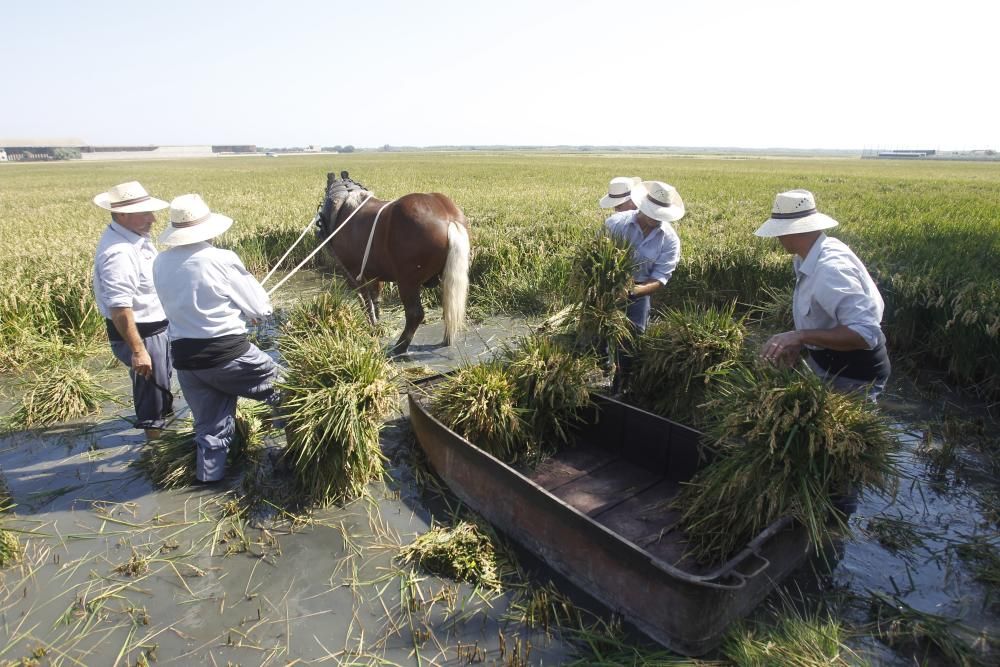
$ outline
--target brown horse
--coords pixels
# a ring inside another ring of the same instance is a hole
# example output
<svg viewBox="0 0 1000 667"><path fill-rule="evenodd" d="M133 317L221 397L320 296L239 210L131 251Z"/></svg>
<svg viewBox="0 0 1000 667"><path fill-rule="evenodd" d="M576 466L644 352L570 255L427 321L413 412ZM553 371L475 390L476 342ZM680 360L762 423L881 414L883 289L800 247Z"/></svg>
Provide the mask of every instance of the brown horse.
<svg viewBox="0 0 1000 667"><path fill-rule="evenodd" d="M320 210L317 233L321 241L330 235L354 212L352 217L325 247L339 272L362 297L370 320L374 323L380 317L379 298L382 282L395 282L405 309L405 327L390 353L394 355L405 353L418 327L425 318L420 297L421 286L434 286L441 280L445 346L452 344L464 325L470 255L469 236L465 216L446 195L413 193L388 202L374 198L371 192L350 178L345 170L338 179L334 173L328 174L326 196Z"/></svg>

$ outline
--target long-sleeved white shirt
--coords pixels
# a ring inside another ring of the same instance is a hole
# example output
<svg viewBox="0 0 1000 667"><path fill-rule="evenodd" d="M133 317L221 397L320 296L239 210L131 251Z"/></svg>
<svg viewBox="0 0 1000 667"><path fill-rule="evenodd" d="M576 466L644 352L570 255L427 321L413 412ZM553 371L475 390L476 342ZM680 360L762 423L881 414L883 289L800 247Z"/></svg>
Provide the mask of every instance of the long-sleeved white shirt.
<svg viewBox="0 0 1000 667"><path fill-rule="evenodd" d="M623 238L631 244L636 265L633 278L638 285L656 280L665 286L680 261L681 247L680 239L670 223L662 223L645 236L636 220L637 210L615 213L605 221L605 227L612 234Z"/></svg>
<svg viewBox="0 0 1000 667"><path fill-rule="evenodd" d="M880 326L884 310L884 303L876 285L864 265L845 243L821 233L804 259L796 256L793 261L797 281L793 297L793 316L796 329L831 329L839 325L845 325L863 338L871 350L886 340Z"/></svg>
<svg viewBox="0 0 1000 667"><path fill-rule="evenodd" d="M170 341L185 338L205 339L247 332L247 320L261 319L272 313L272 307L269 298L261 285L245 268L238 256L231 251L217 248L206 242L171 247L159 254L154 262L153 279L163 307L170 322L168 332Z"/></svg>
<svg viewBox="0 0 1000 667"><path fill-rule="evenodd" d="M156 248L148 237L137 234L112 221L99 239L95 258L93 287L98 310L104 318L111 319L111 308L132 308L134 322L158 322L164 320L166 316L154 288L153 275L153 263L157 253Z"/></svg>

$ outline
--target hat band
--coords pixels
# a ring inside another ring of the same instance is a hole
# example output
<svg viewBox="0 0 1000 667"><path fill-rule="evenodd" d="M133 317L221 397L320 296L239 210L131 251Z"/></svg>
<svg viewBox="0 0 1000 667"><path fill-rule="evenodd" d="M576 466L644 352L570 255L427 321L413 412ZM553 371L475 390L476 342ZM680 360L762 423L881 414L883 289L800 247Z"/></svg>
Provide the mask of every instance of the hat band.
<svg viewBox="0 0 1000 667"><path fill-rule="evenodd" d="M194 226L204 222L210 218L212 214L210 210L209 212L200 218L194 220L181 222L177 222L171 221L171 225L175 228L185 228Z"/></svg>
<svg viewBox="0 0 1000 667"><path fill-rule="evenodd" d="M117 208L143 202L151 199L152 196L146 195L141 197L115 202L111 202L110 205L111 208Z"/></svg>
<svg viewBox="0 0 1000 667"><path fill-rule="evenodd" d="M607 196L610 198L624 198L630 196L631 192L632 191L626 191L625 193L621 194L613 194L609 192Z"/></svg>
<svg viewBox="0 0 1000 667"><path fill-rule="evenodd" d="M782 213L772 212L771 217L774 219L793 219L802 218L817 213L817 209L815 207L807 210L790 213Z"/></svg>
<svg viewBox="0 0 1000 667"><path fill-rule="evenodd" d="M661 207L669 207L672 205L668 202L663 202L657 199L652 196L647 194L648 200L654 204Z"/></svg>

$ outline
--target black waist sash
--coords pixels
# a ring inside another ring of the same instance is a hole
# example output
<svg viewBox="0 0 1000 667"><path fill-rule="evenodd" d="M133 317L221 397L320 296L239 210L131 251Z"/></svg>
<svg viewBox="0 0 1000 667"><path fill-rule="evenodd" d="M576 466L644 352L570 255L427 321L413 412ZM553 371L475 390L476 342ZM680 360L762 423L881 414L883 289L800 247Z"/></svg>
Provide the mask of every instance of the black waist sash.
<svg viewBox="0 0 1000 667"><path fill-rule="evenodd" d="M228 335L206 339L184 338L171 341L171 351L173 359L173 368L180 370L198 370L212 368L242 356L250 347L250 343L245 333Z"/></svg>
<svg viewBox="0 0 1000 667"><path fill-rule="evenodd" d="M817 349L807 348L810 355L814 362L827 373L849 379L865 382L888 379L891 371L891 366L885 343L881 344L875 348L870 350L837 351L826 349Z"/></svg>
<svg viewBox="0 0 1000 667"><path fill-rule="evenodd" d="M161 333L167 330L168 324L167 320L152 322L136 322L136 327L141 338L147 338ZM106 319L106 328L108 337L110 341L124 341L111 319Z"/></svg>

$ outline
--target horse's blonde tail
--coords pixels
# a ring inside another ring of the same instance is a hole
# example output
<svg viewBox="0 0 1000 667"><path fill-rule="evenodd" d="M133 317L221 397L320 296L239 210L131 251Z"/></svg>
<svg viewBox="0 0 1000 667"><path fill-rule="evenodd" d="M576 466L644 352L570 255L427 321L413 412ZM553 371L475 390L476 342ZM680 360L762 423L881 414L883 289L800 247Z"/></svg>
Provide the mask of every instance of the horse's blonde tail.
<svg viewBox="0 0 1000 667"><path fill-rule="evenodd" d="M444 341L445 345L451 345L465 326L465 314L468 291L468 273L470 261L470 245L468 232L465 226L455 222L450 222L448 230L448 252L442 278L442 298L443 316L445 328Z"/></svg>

